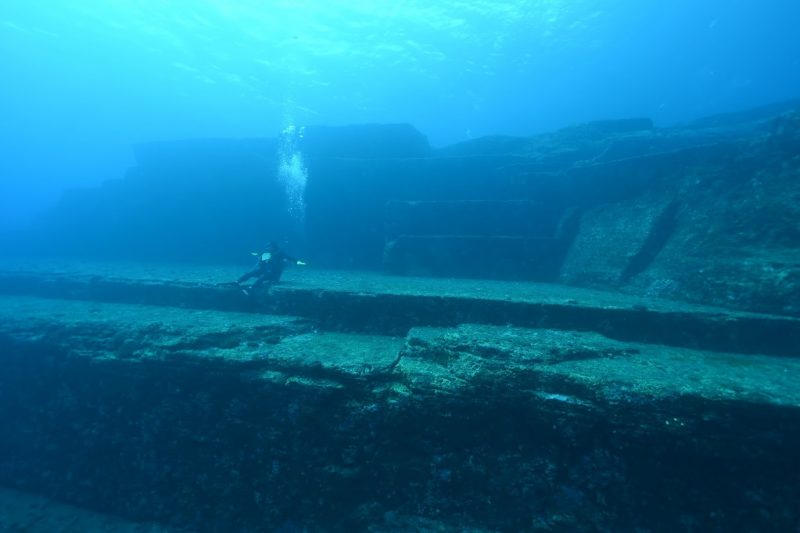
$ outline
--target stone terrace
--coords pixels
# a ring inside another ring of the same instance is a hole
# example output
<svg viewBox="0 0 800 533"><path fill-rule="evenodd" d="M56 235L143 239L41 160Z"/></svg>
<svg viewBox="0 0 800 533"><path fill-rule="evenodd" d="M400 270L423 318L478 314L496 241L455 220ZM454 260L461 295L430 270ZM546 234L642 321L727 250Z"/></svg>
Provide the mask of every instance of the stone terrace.
<svg viewBox="0 0 800 533"><path fill-rule="evenodd" d="M272 292L247 296L227 283L240 273L230 268L5 260L0 267L0 419L0 485L131 520L197 531L237 530L444 531L732 529L797 528L800 508L800 320L543 284L393 277L371 273L293 269Z"/></svg>

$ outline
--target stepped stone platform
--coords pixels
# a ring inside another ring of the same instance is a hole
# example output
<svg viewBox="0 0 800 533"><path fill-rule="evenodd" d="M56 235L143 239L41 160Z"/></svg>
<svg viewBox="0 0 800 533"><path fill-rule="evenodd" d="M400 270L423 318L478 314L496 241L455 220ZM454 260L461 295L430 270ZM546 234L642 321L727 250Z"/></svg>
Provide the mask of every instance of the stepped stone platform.
<svg viewBox="0 0 800 533"><path fill-rule="evenodd" d="M471 323L592 331L617 339L725 351L793 356L800 355L800 319L784 316L757 314L624 294L543 283L391 276L366 271L320 270L297 268L287 271L282 282L270 292L247 296L229 283L245 270L231 267L199 267L159 264L54 262L7 260L0 262L0 294L10 294L233 311L294 315L313 319L321 329L403 335L413 326L450 326Z"/></svg>
<svg viewBox="0 0 800 533"><path fill-rule="evenodd" d="M224 282L237 277L238 269L84 263L32 263L6 260L0 270L0 485L136 521L195 531L531 531L796 530L800 525L800 388L799 321L549 285L394 277L365 273L294 269L272 292L248 297Z"/></svg>

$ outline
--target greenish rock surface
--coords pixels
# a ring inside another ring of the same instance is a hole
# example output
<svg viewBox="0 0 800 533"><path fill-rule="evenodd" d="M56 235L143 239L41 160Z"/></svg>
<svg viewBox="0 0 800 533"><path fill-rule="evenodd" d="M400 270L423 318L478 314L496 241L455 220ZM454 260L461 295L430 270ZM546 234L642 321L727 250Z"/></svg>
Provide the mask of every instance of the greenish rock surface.
<svg viewBox="0 0 800 533"><path fill-rule="evenodd" d="M465 322L598 332L617 339L715 350L795 356L800 345L800 320L792 317L747 313L716 307L694 305L652 296L646 297L560 285L540 283L388 276L365 271L330 271L315 269L295 269L276 287L247 296L229 282L237 276L237 270L227 267L189 267L181 277L181 266L165 265L65 262L41 262L19 259L0 263L0 294L26 294L52 298L142 304L222 311L290 315L312 320L322 330L404 336L412 326L454 326Z"/></svg>
<svg viewBox="0 0 800 533"><path fill-rule="evenodd" d="M698 529L792 530L799 523L800 359L789 356L702 350L611 338L593 330L474 323L411 326L403 335L379 333L374 327L335 329L339 322L320 313L269 315L270 305L245 312L212 308L208 288L208 272L180 285L185 307L102 301L150 292L149 299L176 289L169 282L128 280L130 292L94 281L95 293L63 273L49 278L73 299L5 294L0 299L0 421L0 484L137 521L196 531L322 530L327 531L564 531ZM382 289L414 310L415 301L433 298L436 282L422 279L416 288L362 284L359 293L342 290L355 280L340 280L331 272L338 304L368 301L387 306ZM284 307L300 310L311 291L297 281L264 298L285 297ZM534 294L521 289L507 298L524 300ZM566 310L581 316L584 308L568 303ZM441 294L465 289L444 284ZM367 305L364 318L379 308Z"/></svg>
<svg viewBox="0 0 800 533"><path fill-rule="evenodd" d="M642 402L689 397L718 401L730 400L800 407L800 359L701 351L647 344L614 341L596 333L530 329L476 325L463 325L456 328L416 328L411 331L398 370L409 372L410 380L426 379L425 386L443 392L456 393L482 383L489 384L507 380L516 381L529 392L541 398L583 405L598 403L614 404L629 399ZM521 394L523 389L516 387L511 394Z"/></svg>

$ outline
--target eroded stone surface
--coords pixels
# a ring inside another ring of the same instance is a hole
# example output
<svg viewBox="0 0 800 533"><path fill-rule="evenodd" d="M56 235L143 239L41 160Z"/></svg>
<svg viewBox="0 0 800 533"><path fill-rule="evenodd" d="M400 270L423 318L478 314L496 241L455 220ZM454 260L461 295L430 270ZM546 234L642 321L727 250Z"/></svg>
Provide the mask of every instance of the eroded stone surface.
<svg viewBox="0 0 800 533"><path fill-rule="evenodd" d="M614 341L596 333L532 329L478 325L463 325L456 328L415 328L409 333L408 342L398 369L419 387L426 386L450 393L461 393L477 383L512 380L540 395L557 395L567 390L578 391L573 385L580 385L585 395L582 401L615 403L629 397L640 403L682 397L695 397L713 401L739 401L800 407L800 359L700 351L655 345Z"/></svg>
<svg viewBox="0 0 800 533"><path fill-rule="evenodd" d="M221 313L210 310L184 309L171 307L44 299L27 297L0 297L0 333L21 343L45 343L48 347L94 358L145 360L164 360L175 358L213 359L244 362L263 358L266 351L285 337L309 330L309 326L297 317L265 315L246 313Z"/></svg>
<svg viewBox="0 0 800 533"><path fill-rule="evenodd" d="M314 329L313 321L261 314L7 296L0 299L0 425L0 483L54 497L76 505L108 510L132 520L160 522L197 531L298 529L356 531L468 531L681 529L687 522L706 530L792 528L798 524L800 413L797 358L718 353L612 340L598 333L474 324L451 327L414 327L405 338Z"/></svg>
<svg viewBox="0 0 800 533"><path fill-rule="evenodd" d="M249 297L229 281L236 274L235 270L196 267L187 271L185 280L175 280L180 269L167 265L48 263L33 264L17 261L4 264L0 274L0 293L202 309L299 316L312 321L318 328L330 331L348 331L394 336L406 334L409 328L417 326L452 326L462 323L484 323L499 325L596 331L618 339L723 351L748 352L795 356L800 345L800 320L795 318L746 313L655 298L645 298L610 292L539 283L395 277L363 272L295 269L287 274L286 280L271 290L254 291Z"/></svg>

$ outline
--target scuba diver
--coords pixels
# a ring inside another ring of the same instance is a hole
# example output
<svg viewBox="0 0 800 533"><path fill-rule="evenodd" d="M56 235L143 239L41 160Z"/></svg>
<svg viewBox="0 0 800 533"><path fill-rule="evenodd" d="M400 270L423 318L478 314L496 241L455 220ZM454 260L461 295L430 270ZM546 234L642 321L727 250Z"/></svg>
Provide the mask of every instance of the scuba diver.
<svg viewBox="0 0 800 533"><path fill-rule="evenodd" d="M280 249L275 241L271 241L267 246L265 252L259 253L255 252L251 254L258 257L258 261L254 268L243 275L234 283L240 287L243 283L252 278L255 278L255 282L251 285L250 290L260 288L265 282L270 287L279 281L286 265L290 264L301 265L307 264L290 256ZM249 295L249 291L246 287L241 290L247 295Z"/></svg>

